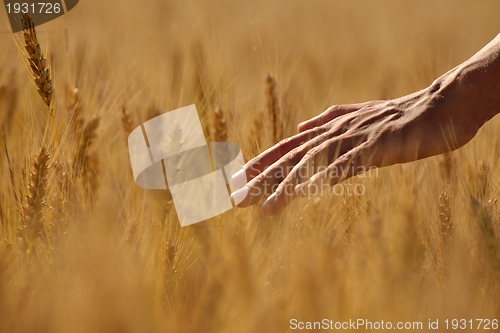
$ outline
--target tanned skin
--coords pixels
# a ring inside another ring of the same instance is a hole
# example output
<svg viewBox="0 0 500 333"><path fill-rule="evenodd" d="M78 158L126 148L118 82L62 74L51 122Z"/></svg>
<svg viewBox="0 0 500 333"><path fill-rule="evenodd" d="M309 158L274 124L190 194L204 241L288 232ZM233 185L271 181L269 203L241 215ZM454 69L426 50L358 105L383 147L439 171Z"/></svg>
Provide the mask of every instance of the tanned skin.
<svg viewBox="0 0 500 333"><path fill-rule="evenodd" d="M283 140L248 162L233 178L236 183L248 180L246 186L231 195L241 208L258 203L265 213L271 214L278 213L298 196L306 196L314 186L316 191L326 184L332 186L356 174L347 170L367 170L374 167L380 167L409 162L458 149L470 141L484 124L500 112L500 34L472 57L435 80L429 87L406 96L391 100L371 101L363 103L332 106L319 115L298 125L298 134Z"/></svg>

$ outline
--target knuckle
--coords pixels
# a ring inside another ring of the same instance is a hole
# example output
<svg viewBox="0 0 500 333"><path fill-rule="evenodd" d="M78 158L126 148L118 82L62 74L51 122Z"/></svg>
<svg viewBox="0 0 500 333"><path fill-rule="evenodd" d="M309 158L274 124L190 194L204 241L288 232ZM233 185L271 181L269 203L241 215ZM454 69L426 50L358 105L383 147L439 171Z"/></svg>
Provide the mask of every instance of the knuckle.
<svg viewBox="0 0 500 333"><path fill-rule="evenodd" d="M339 105L332 105L323 112L322 115L325 114L329 114L338 112L340 109Z"/></svg>

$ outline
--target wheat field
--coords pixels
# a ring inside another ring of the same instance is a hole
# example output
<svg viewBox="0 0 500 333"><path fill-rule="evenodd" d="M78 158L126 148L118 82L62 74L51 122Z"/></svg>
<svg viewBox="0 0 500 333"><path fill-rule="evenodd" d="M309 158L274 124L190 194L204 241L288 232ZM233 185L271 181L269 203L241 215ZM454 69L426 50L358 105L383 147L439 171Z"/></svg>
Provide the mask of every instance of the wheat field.
<svg viewBox="0 0 500 333"><path fill-rule="evenodd" d="M4 13L0 41L0 332L292 332L290 321L312 322L326 319L341 322L363 318L370 321L421 322L425 332L429 321L439 320L441 331L446 320L500 319L500 171L495 164L500 157L499 118L492 119L467 146L447 155L380 169L375 176L350 180L367 188L363 195L328 195L299 199L279 215L263 216L256 207L236 209L201 223L181 229L168 191L145 191L134 184L127 146L127 134L148 119L186 105L197 104L207 138L238 143L247 160L271 146L273 142L296 133L297 124L336 104L395 98L428 86L434 79L472 55L500 32L499 1L282 0L270 1L200 0L186 1L82 0L72 12L35 29L44 61L33 43L29 53L23 33L10 34ZM30 67L28 58L33 58L38 74ZM279 114L268 114L273 104Z"/></svg>

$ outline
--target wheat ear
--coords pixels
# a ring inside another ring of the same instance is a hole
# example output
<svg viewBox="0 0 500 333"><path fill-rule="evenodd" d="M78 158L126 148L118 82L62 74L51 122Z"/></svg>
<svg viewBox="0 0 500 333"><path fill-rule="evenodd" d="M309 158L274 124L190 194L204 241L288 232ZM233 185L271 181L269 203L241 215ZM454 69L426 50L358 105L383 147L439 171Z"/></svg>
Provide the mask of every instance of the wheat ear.
<svg viewBox="0 0 500 333"><path fill-rule="evenodd" d="M32 236L40 235L43 229L43 222L42 215L43 207L45 204L45 198L47 183L47 177L49 170L49 156L45 148L42 147L34 159L32 170L30 177L26 199L26 204L23 208L22 214L24 225Z"/></svg>
<svg viewBox="0 0 500 333"><path fill-rule="evenodd" d="M485 207L474 196L470 196L472 207L472 212L474 216L479 223L479 227L482 240L484 247L492 265L492 266L497 272L500 271L500 267L499 244L495 232L493 219Z"/></svg>
<svg viewBox="0 0 500 333"><path fill-rule="evenodd" d="M75 133L77 128L82 126L80 116L82 112L81 101L80 89L76 88L69 92L69 101L68 105L69 117L69 126L71 133Z"/></svg>
<svg viewBox="0 0 500 333"><path fill-rule="evenodd" d="M449 188L446 188L439 197L438 204L439 219L440 227L440 231L441 235L444 245L447 245L451 241L454 230L455 227L451 218L451 200L449 190Z"/></svg>
<svg viewBox="0 0 500 333"><path fill-rule="evenodd" d="M128 138L129 134L132 132L133 128L133 124L134 124L132 116L128 109L124 106L122 108L122 114L121 119L124 131L126 135L126 138Z"/></svg>
<svg viewBox="0 0 500 333"><path fill-rule="evenodd" d="M41 50L34 24L32 17L27 14L22 14L21 19L23 30L23 36L25 44L25 50L29 53L27 57L33 77L39 93L45 105L47 106L54 125L56 144L58 141L58 133L53 106L53 99L54 89L46 59Z"/></svg>
<svg viewBox="0 0 500 333"><path fill-rule="evenodd" d="M77 150L73 161L74 175L82 178L87 194L89 193L89 187L92 192L96 191L98 185L97 176L99 165L98 153L89 151L90 146L92 145L95 138L97 129L100 123L100 118L96 116L88 122L83 130Z"/></svg>
<svg viewBox="0 0 500 333"><path fill-rule="evenodd" d="M282 134L282 123L280 117L280 108L278 95L277 88L277 84L274 78L269 74L268 74L266 78L266 89L265 89L268 113L271 120L273 144L278 142L281 138Z"/></svg>
<svg viewBox="0 0 500 333"><path fill-rule="evenodd" d="M83 131L76 153L73 163L76 173L79 177L86 165L86 162L88 158L88 148L93 144L93 140L96 136L96 132L100 122L100 117L95 117L89 121L86 125Z"/></svg>
<svg viewBox="0 0 500 333"><path fill-rule="evenodd" d="M212 141L219 142L226 142L227 140L227 126L223 110L219 107L216 107L213 113L212 122L212 133L211 137Z"/></svg>

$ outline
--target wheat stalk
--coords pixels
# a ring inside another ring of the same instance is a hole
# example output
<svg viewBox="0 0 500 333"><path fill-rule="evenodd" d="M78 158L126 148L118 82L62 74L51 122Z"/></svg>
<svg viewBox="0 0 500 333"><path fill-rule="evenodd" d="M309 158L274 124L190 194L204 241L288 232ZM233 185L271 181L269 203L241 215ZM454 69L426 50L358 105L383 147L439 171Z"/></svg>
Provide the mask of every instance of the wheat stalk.
<svg viewBox="0 0 500 333"><path fill-rule="evenodd" d="M278 142L281 138L282 134L282 123L280 117L280 108L277 88L277 84L274 78L269 74L267 74L266 81L266 87L265 91L266 95L267 107L268 114L271 120L273 144Z"/></svg>
<svg viewBox="0 0 500 333"><path fill-rule="evenodd" d="M198 40L191 45L191 52L194 63L195 77L194 87L195 89L195 98L198 109L200 119L205 137L210 138L211 137L210 124L210 116L209 111L211 106L215 104L213 98L213 90L208 79L207 66L207 59L204 47Z"/></svg>
<svg viewBox="0 0 500 333"><path fill-rule="evenodd" d="M69 117L69 127L72 133L76 133L76 128L80 126L81 128L81 121L80 117L82 109L81 104L81 97L79 89L76 88L69 92L69 101L68 105Z"/></svg>
<svg viewBox="0 0 500 333"><path fill-rule="evenodd" d="M94 150L94 152L87 153L85 158L83 178L85 185L86 183L94 194L98 187L98 176L97 178L99 167L99 159L97 154Z"/></svg>
<svg viewBox="0 0 500 333"><path fill-rule="evenodd" d="M258 114L253 120L253 122L249 132L247 142L249 142L248 154L249 154L248 158L251 158L261 152L262 142L262 114Z"/></svg>
<svg viewBox="0 0 500 333"><path fill-rule="evenodd" d="M442 155L442 157L439 164L440 166L442 179L448 184L450 183L453 171L453 162L452 158L451 153L447 153Z"/></svg>
<svg viewBox="0 0 500 333"><path fill-rule="evenodd" d="M477 189L479 197L479 199L484 199L486 196L488 192L490 181L490 169L489 164L485 161L480 161L479 164L479 171L477 176Z"/></svg>
<svg viewBox="0 0 500 333"><path fill-rule="evenodd" d="M6 156L7 164L9 172L10 179L10 183L12 187L12 191L14 195L15 202L17 203L19 209L22 207L22 203L20 199L23 196L17 194L17 189L15 180L14 176L14 172L11 161L8 148L6 136L5 131L2 135L3 142L5 155Z"/></svg>
<svg viewBox="0 0 500 333"><path fill-rule="evenodd" d="M15 82L14 73L12 73L10 79L0 85L0 110L3 115L2 128L0 129L0 133L7 133L9 130L11 121L18 103L18 88Z"/></svg>
<svg viewBox="0 0 500 333"><path fill-rule="evenodd" d="M203 111L205 106L209 105L209 100L207 92L207 86L205 83L206 70L207 64L205 52L203 47L200 42L194 42L191 47L191 53L194 61L195 73L195 93L197 101L200 106L200 111L204 112Z"/></svg>

